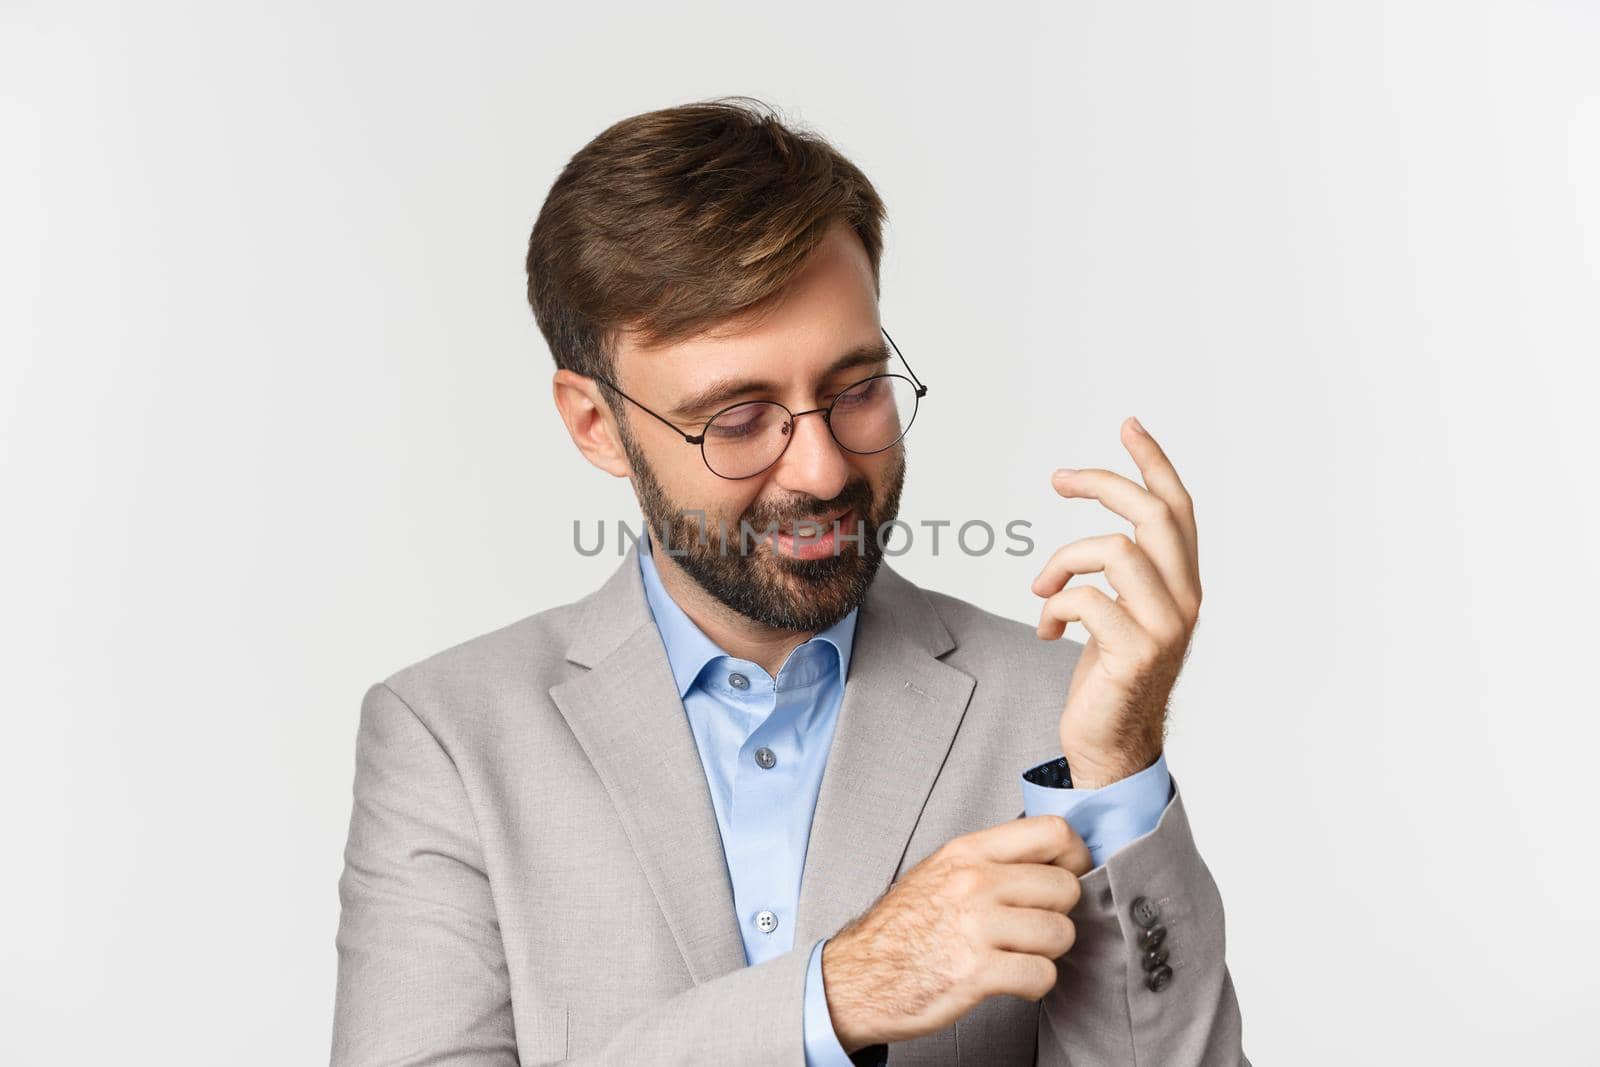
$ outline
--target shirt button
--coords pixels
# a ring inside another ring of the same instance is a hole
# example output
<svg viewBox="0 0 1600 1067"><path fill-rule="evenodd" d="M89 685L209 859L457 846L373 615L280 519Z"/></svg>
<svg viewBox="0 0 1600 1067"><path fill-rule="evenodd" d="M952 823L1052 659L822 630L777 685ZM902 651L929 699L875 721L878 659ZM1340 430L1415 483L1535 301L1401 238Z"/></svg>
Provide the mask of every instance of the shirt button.
<svg viewBox="0 0 1600 1067"><path fill-rule="evenodd" d="M729 684L736 689L743 690L749 688L749 680L744 674L735 672L730 674L729 679Z"/></svg>
<svg viewBox="0 0 1600 1067"><path fill-rule="evenodd" d="M776 764L777 760L773 751L767 747L761 747L755 753L755 759L759 766L764 769L770 769Z"/></svg>
<svg viewBox="0 0 1600 1067"><path fill-rule="evenodd" d="M764 933L771 933L777 928L778 922L777 916L771 910L762 910L756 916L756 924L759 930Z"/></svg>
<svg viewBox="0 0 1600 1067"><path fill-rule="evenodd" d="M1137 898L1132 902L1131 914L1137 924L1141 927L1147 929L1155 925L1160 916L1160 907L1154 902L1142 896Z"/></svg>

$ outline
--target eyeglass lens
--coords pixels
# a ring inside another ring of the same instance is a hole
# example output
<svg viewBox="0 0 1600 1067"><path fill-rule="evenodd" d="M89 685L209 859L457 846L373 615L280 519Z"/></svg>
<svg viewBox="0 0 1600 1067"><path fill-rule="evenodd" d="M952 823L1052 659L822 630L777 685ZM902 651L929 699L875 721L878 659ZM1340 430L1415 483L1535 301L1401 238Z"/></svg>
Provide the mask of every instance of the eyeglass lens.
<svg viewBox="0 0 1600 1067"><path fill-rule="evenodd" d="M836 396L827 419L836 442L847 451L864 454L887 450L903 436L915 415L918 400L914 383L901 375L881 375L860 382ZM703 447L706 463L716 473L727 478L751 477L775 463L785 449L792 432L791 414L776 402L756 401L737 405L718 413L705 429Z"/></svg>

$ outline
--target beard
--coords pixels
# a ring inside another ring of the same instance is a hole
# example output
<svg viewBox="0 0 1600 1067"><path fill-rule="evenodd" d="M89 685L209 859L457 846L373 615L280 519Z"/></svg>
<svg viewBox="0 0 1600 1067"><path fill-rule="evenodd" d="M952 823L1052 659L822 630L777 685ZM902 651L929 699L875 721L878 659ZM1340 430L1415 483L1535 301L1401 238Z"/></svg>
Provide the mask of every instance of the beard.
<svg viewBox="0 0 1600 1067"><path fill-rule="evenodd" d="M636 495L655 544L669 546L672 558L707 593L740 615L771 628L812 633L827 629L847 616L863 599L883 559L879 530L897 517L906 466L904 445L896 445L894 461L880 495L865 478L853 477L834 498L823 500L805 494L777 507L755 502L742 514L726 521L671 500L623 422L618 421L622 443L632 462ZM790 522L810 516L835 514L848 507L850 524L840 526L834 553L815 559L802 559L776 550L760 536L769 526L782 531ZM740 522L755 532L747 545ZM861 534L860 543L843 537Z"/></svg>

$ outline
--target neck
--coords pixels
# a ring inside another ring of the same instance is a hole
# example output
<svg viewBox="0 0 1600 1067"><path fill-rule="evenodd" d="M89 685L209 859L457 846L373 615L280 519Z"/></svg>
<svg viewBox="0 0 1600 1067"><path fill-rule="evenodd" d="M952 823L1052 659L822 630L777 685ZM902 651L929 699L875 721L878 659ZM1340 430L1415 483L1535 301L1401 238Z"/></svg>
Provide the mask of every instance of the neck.
<svg viewBox="0 0 1600 1067"><path fill-rule="evenodd" d="M712 640L732 656L757 663L775 678L791 652L812 637L814 633L773 628L742 615L711 596L680 567L676 560L659 552L652 552L652 558L663 587L689 618Z"/></svg>

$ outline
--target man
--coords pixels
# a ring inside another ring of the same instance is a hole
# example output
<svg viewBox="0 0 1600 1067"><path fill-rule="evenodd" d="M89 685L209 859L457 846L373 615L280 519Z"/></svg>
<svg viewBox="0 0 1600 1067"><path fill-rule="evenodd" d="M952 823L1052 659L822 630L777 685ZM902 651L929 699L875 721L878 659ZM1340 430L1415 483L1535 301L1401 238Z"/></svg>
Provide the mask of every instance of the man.
<svg viewBox="0 0 1600 1067"><path fill-rule="evenodd" d="M528 258L530 303L557 363L553 399L579 452L599 470L631 480L649 529L600 590L435 655L370 688L363 703L340 921L334 1063L1015 1064L1240 1064L1240 1012L1224 961L1223 910L1161 753L1165 707L1199 613L1200 587L1192 504L1162 448L1131 419L1121 433L1145 485L1102 470L1055 471L1058 494L1095 500L1134 523L1135 534L1086 538L1052 554L1032 586L1045 601L1036 630L908 582L882 560L906 470L905 434L927 389L898 352L877 317L883 204L864 175L819 137L795 131L740 100L655 111L617 123L577 153L554 184L533 229ZM1068 578L1102 570L1117 599ZM1058 640L1072 619L1090 631L1088 644Z"/></svg>

